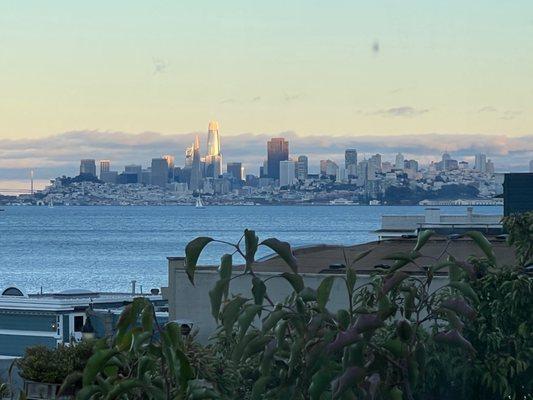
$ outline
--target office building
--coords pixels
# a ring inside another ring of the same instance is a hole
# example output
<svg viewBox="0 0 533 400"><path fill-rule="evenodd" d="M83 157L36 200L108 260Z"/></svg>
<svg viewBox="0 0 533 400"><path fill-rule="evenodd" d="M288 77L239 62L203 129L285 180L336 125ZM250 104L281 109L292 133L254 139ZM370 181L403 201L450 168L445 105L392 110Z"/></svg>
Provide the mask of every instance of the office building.
<svg viewBox="0 0 533 400"><path fill-rule="evenodd" d="M193 191L199 191L202 187L202 174L201 167L200 152L199 137L196 135L195 140L193 147L193 158L191 168L191 173L190 180L189 189Z"/></svg>
<svg viewBox="0 0 533 400"><path fill-rule="evenodd" d="M394 164L395 169L403 170L404 168L404 157L402 153L398 153L396 156L395 161L395 166Z"/></svg>
<svg viewBox="0 0 533 400"><path fill-rule="evenodd" d="M227 173L230 174L235 179L239 181L242 181L244 176L244 169L241 162L228 162L227 165Z"/></svg>
<svg viewBox="0 0 533 400"><path fill-rule="evenodd" d="M374 170L378 172L381 172L382 168L382 157L380 154L376 154L372 156L371 157L369 161L373 166Z"/></svg>
<svg viewBox="0 0 533 400"><path fill-rule="evenodd" d="M350 171L350 166L355 166L356 169L356 167L358 163L358 159L357 150L355 149L346 149L345 152L345 169L349 171ZM352 171L353 169L355 167L352 167Z"/></svg>
<svg viewBox="0 0 533 400"><path fill-rule="evenodd" d="M80 162L80 175L90 175L88 176L96 177L96 164L94 159L82 159Z"/></svg>
<svg viewBox="0 0 533 400"><path fill-rule="evenodd" d="M346 169L343 167L338 167L337 170L336 178L336 182L345 182L347 179Z"/></svg>
<svg viewBox="0 0 533 400"><path fill-rule="evenodd" d="M279 183L280 187L289 186L294 185L296 178L296 162L291 160L284 160L279 162L279 167L280 171L279 172L280 176L279 177Z"/></svg>
<svg viewBox="0 0 533 400"><path fill-rule="evenodd" d="M151 164L151 180L150 178L151 185L165 187L168 182L168 163L166 159L162 158L153 158Z"/></svg>
<svg viewBox="0 0 533 400"><path fill-rule="evenodd" d="M267 176L273 179L280 179L280 161L287 161L289 157L289 142L282 138L273 138L267 142L267 166L268 174Z"/></svg>
<svg viewBox="0 0 533 400"><path fill-rule="evenodd" d="M187 147L185 151L185 158L184 165L187 169L187 167L191 167L193 162L194 146L195 145L188 147Z"/></svg>
<svg viewBox="0 0 533 400"><path fill-rule="evenodd" d="M102 174L110 171L110 161L108 160L101 160L100 163L100 178L102 181Z"/></svg>
<svg viewBox="0 0 533 400"><path fill-rule="evenodd" d="M486 155L481 153L475 155L475 160L474 169L481 172L486 172Z"/></svg>
<svg viewBox="0 0 533 400"><path fill-rule="evenodd" d="M219 128L218 122L214 121L210 121L208 127L207 150L205 158L205 173L206 177L211 177L218 178L222 173L222 161L220 141Z"/></svg>
<svg viewBox="0 0 533 400"><path fill-rule="evenodd" d="M308 157L304 155L300 155L298 158L296 169L296 175L297 179L302 180L306 180L308 175Z"/></svg>
<svg viewBox="0 0 533 400"><path fill-rule="evenodd" d="M494 174L495 173L495 169L494 164L489 158L486 163L486 173L490 174Z"/></svg>

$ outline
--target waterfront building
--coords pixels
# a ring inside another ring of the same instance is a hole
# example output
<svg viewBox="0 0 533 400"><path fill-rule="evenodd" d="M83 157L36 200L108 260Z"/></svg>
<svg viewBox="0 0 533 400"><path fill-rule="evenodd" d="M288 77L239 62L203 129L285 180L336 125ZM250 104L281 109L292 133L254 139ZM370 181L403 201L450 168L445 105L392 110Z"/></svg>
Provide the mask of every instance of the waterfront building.
<svg viewBox="0 0 533 400"><path fill-rule="evenodd" d="M82 159L80 162L80 175L89 175L95 177L96 177L96 164L94 159Z"/></svg>
<svg viewBox="0 0 533 400"><path fill-rule="evenodd" d="M200 155L200 151L199 138L197 134L193 147L193 158L191 168L191 175L190 180L189 189L193 191L199 191L202 187L202 176Z"/></svg>
<svg viewBox="0 0 533 400"><path fill-rule="evenodd" d="M143 296L149 299L156 307L158 321L164 323L168 321L168 313L161 310L166 304L161 295L157 294L144 295L139 293L122 293L104 293L78 289L46 294L27 294L22 290L16 287L8 287L0 293L0 357L19 357L23 355L26 347L40 345L52 348L82 339L82 330L89 318L97 339L112 335L120 314L125 306L133 301L134 297Z"/></svg>
<svg viewBox="0 0 533 400"><path fill-rule="evenodd" d="M241 162L228 162L227 165L227 173L232 175L231 176L236 180L241 181L243 180L244 173L244 169Z"/></svg>
<svg viewBox="0 0 533 400"><path fill-rule="evenodd" d="M102 174L110 171L110 160L100 160L100 179L103 180L102 178Z"/></svg>
<svg viewBox="0 0 533 400"><path fill-rule="evenodd" d="M474 169L481 172L486 172L486 155L481 153L477 154L476 153L475 158Z"/></svg>
<svg viewBox="0 0 533 400"><path fill-rule="evenodd" d="M169 169L167 160L163 158L153 158L151 164L151 179L150 181L151 185L162 187L165 187L168 182Z"/></svg>
<svg viewBox="0 0 533 400"><path fill-rule="evenodd" d="M403 170L404 168L404 157L402 153L398 153L396 156L395 161L395 166L394 164L395 169Z"/></svg>
<svg viewBox="0 0 533 400"><path fill-rule="evenodd" d="M300 155L298 158L296 170L296 175L297 179L302 180L302 181L307 179L308 175L308 157L304 155Z"/></svg>
<svg viewBox="0 0 533 400"><path fill-rule="evenodd" d="M289 158L289 142L282 138L273 138L267 142L267 176L275 180L280 179L280 161L287 161Z"/></svg>
<svg viewBox="0 0 533 400"><path fill-rule="evenodd" d="M356 169L358 162L358 157L357 150L355 149L346 149L345 152L345 169L349 171L353 171Z"/></svg>

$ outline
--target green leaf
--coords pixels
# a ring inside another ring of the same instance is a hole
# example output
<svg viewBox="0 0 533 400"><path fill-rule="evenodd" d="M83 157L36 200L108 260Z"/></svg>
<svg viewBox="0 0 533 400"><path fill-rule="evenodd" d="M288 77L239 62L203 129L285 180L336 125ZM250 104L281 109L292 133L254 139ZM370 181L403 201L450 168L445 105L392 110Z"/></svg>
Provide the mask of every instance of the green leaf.
<svg viewBox="0 0 533 400"><path fill-rule="evenodd" d="M253 305L247 305L239 317L238 320L240 330L240 334L241 338L245 335L249 327L260 311L261 311L262 307L263 306L255 304Z"/></svg>
<svg viewBox="0 0 533 400"><path fill-rule="evenodd" d="M221 258L221 263L218 270L219 270L219 275L221 279L230 279L232 275L232 255L230 254L224 254Z"/></svg>
<svg viewBox="0 0 533 400"><path fill-rule="evenodd" d="M483 252L486 256L488 260L495 264L496 264L496 260L491 243L489 242L483 234L477 231L471 231L464 234L471 238L478 246Z"/></svg>
<svg viewBox="0 0 533 400"><path fill-rule="evenodd" d="M325 391L329 389L331 380L333 373L330 368L321 368L312 376L311 380L311 384L309 390L310 400L320 400L322 395Z"/></svg>
<svg viewBox="0 0 533 400"><path fill-rule="evenodd" d="M186 272L190 281L194 286L194 275L198 259L202 251L206 245L213 241L213 239L209 237L197 237L186 245L185 252L186 258L185 262Z"/></svg>
<svg viewBox="0 0 533 400"><path fill-rule="evenodd" d="M91 384L99 373L103 370L107 362L114 356L119 353L116 349L103 349L95 352L89 359L84 370L82 382L83 382L83 386L87 386Z"/></svg>
<svg viewBox="0 0 533 400"><path fill-rule="evenodd" d="M236 297L233 299L224 306L222 313L222 323L227 334L230 335L234 324L237 319L241 306L246 303L247 299L240 297Z"/></svg>
<svg viewBox="0 0 533 400"><path fill-rule="evenodd" d="M317 300L317 293L315 289L309 287L305 287L300 293L300 296L304 302L315 301Z"/></svg>
<svg viewBox="0 0 533 400"><path fill-rule="evenodd" d="M281 257L287 264L291 268L294 273L297 273L298 271L297 261L292 252L290 244L286 242L281 241L275 238L270 238L265 240L260 244L267 246Z"/></svg>
<svg viewBox="0 0 533 400"><path fill-rule="evenodd" d="M246 262L248 266L254 262L254 258L257 250L259 239L254 230L248 230L247 228L244 232L245 246L245 256Z"/></svg>
<svg viewBox="0 0 533 400"><path fill-rule="evenodd" d="M217 322L219 318L220 309L222 302L222 298L227 289L229 285L229 279L222 279L217 281L214 287L209 292L210 301L211 305L211 313Z"/></svg>
<svg viewBox="0 0 533 400"><path fill-rule="evenodd" d="M329 299L330 294L331 290L334 280L334 276L329 276L324 278L320 284L317 290L317 300L318 306L321 311L325 311L326 305Z"/></svg>
<svg viewBox="0 0 533 400"><path fill-rule="evenodd" d="M277 310L273 311L263 320L262 329L263 332L267 332L275 326L287 313L286 311L282 310Z"/></svg>
<svg viewBox="0 0 533 400"><path fill-rule="evenodd" d="M457 281L453 281L449 283L449 286L459 291L465 296L469 298L473 301L479 304L479 300L478 296L473 289L468 283L464 282Z"/></svg>
<svg viewBox="0 0 533 400"><path fill-rule="evenodd" d="M332 391L333 389L332 399L337 399L349 388L354 387L361 382L365 375L365 369L355 366L345 369L344 373L332 382Z"/></svg>
<svg viewBox="0 0 533 400"><path fill-rule="evenodd" d="M141 316L141 322L143 327L143 331L151 333L153 331L154 321L154 315L153 306L152 304L148 304L143 308Z"/></svg>
<svg viewBox="0 0 533 400"><path fill-rule="evenodd" d="M424 230L418 234L418 237L416 245L414 249L414 251L419 251L427 242L430 238L435 232L431 230Z"/></svg>
<svg viewBox="0 0 533 400"><path fill-rule="evenodd" d="M266 387L270 379L270 376L264 376L260 378L254 383L252 390L251 397L252 400L258 400L262 399L266 389Z"/></svg>
<svg viewBox="0 0 533 400"><path fill-rule="evenodd" d="M295 292L299 293L303 290L304 286L303 278L298 274L297 274L285 272L280 275L280 276L287 280L291 285L293 288Z"/></svg>
<svg viewBox="0 0 533 400"><path fill-rule="evenodd" d="M252 292L254 299L255 304L262 305L263 303L266 292L266 286L264 282L259 278L255 276L252 279Z"/></svg>
<svg viewBox="0 0 533 400"><path fill-rule="evenodd" d="M357 275L355 269L353 268L346 268L346 286L349 293L353 293L357 279Z"/></svg>

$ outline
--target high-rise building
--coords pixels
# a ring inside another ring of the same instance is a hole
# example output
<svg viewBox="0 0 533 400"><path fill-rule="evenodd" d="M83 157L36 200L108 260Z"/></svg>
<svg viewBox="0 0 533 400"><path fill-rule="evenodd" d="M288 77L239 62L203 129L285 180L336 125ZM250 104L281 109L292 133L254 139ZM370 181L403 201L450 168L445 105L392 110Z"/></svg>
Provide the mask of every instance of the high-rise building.
<svg viewBox="0 0 533 400"><path fill-rule="evenodd" d="M349 171L350 171L350 166L355 166L356 169L356 167L358 163L358 159L357 150L355 149L346 149L345 152L345 169ZM355 167L352 167L352 171L353 169Z"/></svg>
<svg viewBox="0 0 533 400"><path fill-rule="evenodd" d="M268 177L275 179L280 179L280 161L287 161L289 156L289 142L282 138L273 138L267 142L267 155L268 163L267 167L268 171Z"/></svg>
<svg viewBox="0 0 533 400"><path fill-rule="evenodd" d="M167 160L163 158L153 158L151 164L151 177L150 179L151 185L163 187L166 187L168 180L168 173L169 169Z"/></svg>
<svg viewBox="0 0 533 400"><path fill-rule="evenodd" d="M335 176L337 175L338 167L338 166L334 161L327 159L329 160L320 160L320 175L328 177Z"/></svg>
<svg viewBox="0 0 533 400"><path fill-rule="evenodd" d="M469 168L469 163L466 161L462 161L458 163L458 168L461 170L465 170Z"/></svg>
<svg viewBox="0 0 533 400"><path fill-rule="evenodd" d="M404 168L404 158L403 154L399 153L396 155L395 162L395 166L394 164L395 169L398 169L403 170Z"/></svg>
<svg viewBox="0 0 533 400"><path fill-rule="evenodd" d="M336 178L336 182L345 182L347 179L346 169L343 167L338 167L337 170Z"/></svg>
<svg viewBox="0 0 533 400"><path fill-rule="evenodd" d="M138 183L142 183L142 166L140 165L133 164L129 165L124 166L124 174L130 175L131 176L135 176L135 182ZM128 179L128 181L132 181L134 179Z"/></svg>
<svg viewBox="0 0 533 400"><path fill-rule="evenodd" d="M382 168L382 158L381 154L376 154L372 156L371 157L369 161L369 162L373 164L375 171L380 172L381 172Z"/></svg>
<svg viewBox="0 0 533 400"><path fill-rule="evenodd" d="M419 167L418 163L416 160L412 159L410 160L405 160L404 163L404 168L410 170L414 172L417 172Z"/></svg>
<svg viewBox="0 0 533 400"><path fill-rule="evenodd" d="M529 164L529 172L532 173L533 173L533 160L531 160Z"/></svg>
<svg viewBox="0 0 533 400"><path fill-rule="evenodd" d="M95 177L96 177L96 164L94 159L82 159L80 162L80 175L89 175Z"/></svg>
<svg viewBox="0 0 533 400"><path fill-rule="evenodd" d="M303 180L307 179L308 173L308 157L304 155L300 155L298 158L296 169L296 175L297 179L302 180Z"/></svg>
<svg viewBox="0 0 533 400"><path fill-rule="evenodd" d="M486 172L486 155L481 153L475 155L475 160L474 169L481 172Z"/></svg>
<svg viewBox="0 0 533 400"><path fill-rule="evenodd" d="M189 167L189 169L192 165L193 161L194 148L194 144L193 146L187 147L185 151L185 159L184 164L185 168Z"/></svg>
<svg viewBox="0 0 533 400"><path fill-rule="evenodd" d="M191 174L189 188L190 190L195 191L202 189L202 176L201 167L199 137L196 135L195 140L193 147L193 158L191 168Z"/></svg>
<svg viewBox="0 0 533 400"><path fill-rule="evenodd" d="M490 174L494 174L495 173L495 169L494 164L489 158L486 163L486 173Z"/></svg>
<svg viewBox="0 0 533 400"><path fill-rule="evenodd" d="M103 173L109 172L110 170L110 161L108 160L100 160L100 180L101 178Z"/></svg>
<svg viewBox="0 0 533 400"><path fill-rule="evenodd" d="M227 173L232 175L233 178L237 180L242 181L244 176L244 169L241 162L228 162L227 165Z"/></svg>
<svg viewBox="0 0 533 400"><path fill-rule="evenodd" d="M296 162L291 160L282 160L279 164L279 183L280 187L294 185L296 178L295 179L296 173Z"/></svg>
<svg viewBox="0 0 533 400"><path fill-rule="evenodd" d="M206 167L206 176L215 178L219 177L222 173L222 161L220 141L219 128L218 122L214 121L210 121L208 127L207 150L205 159Z"/></svg>

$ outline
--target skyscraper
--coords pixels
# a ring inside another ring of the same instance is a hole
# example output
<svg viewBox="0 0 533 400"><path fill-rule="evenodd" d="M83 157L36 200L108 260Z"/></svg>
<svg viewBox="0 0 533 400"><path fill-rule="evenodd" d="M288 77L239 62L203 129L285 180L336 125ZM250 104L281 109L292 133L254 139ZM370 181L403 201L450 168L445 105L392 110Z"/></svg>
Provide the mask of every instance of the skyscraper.
<svg viewBox="0 0 533 400"><path fill-rule="evenodd" d="M96 177L96 164L94 159L82 159L80 162L80 175L89 175L95 177Z"/></svg>
<svg viewBox="0 0 533 400"><path fill-rule="evenodd" d="M267 142L268 173L268 177L275 179L280 179L280 161L288 161L289 151L289 142L282 138L273 138Z"/></svg>
<svg viewBox="0 0 533 400"><path fill-rule="evenodd" d="M398 153L396 156L395 161L395 166L394 164L395 169L404 169L404 157L402 153Z"/></svg>
<svg viewBox="0 0 533 400"><path fill-rule="evenodd" d="M194 145L191 146L186 148L185 153L185 159L184 164L185 168L189 168L192 166L194 150Z"/></svg>
<svg viewBox="0 0 533 400"><path fill-rule="evenodd" d="M193 157L191 169L191 173L189 189L193 191L201 190L202 186L202 175L200 167L200 152L199 137L196 135L195 140L193 147Z"/></svg>
<svg viewBox="0 0 533 400"><path fill-rule="evenodd" d="M294 185L296 178L295 179L296 172L296 162L291 160L284 160L279 162L279 183L280 187Z"/></svg>
<svg viewBox="0 0 533 400"><path fill-rule="evenodd" d="M346 149L345 152L345 168L351 175L350 171L355 171L358 161L357 149Z"/></svg>
<svg viewBox="0 0 533 400"><path fill-rule="evenodd" d="M151 176L150 180L151 184L155 186L166 187L168 180L168 163L166 159L162 158L153 158L151 164Z"/></svg>
<svg viewBox="0 0 533 400"><path fill-rule="evenodd" d="M174 181L174 173L175 157L171 155L164 155L162 158L166 160L168 165L168 179L170 182Z"/></svg>
<svg viewBox="0 0 533 400"><path fill-rule="evenodd" d="M478 153L480 154L476 154L475 157L474 169L481 172L486 172L486 155L482 153Z"/></svg>
<svg viewBox="0 0 533 400"><path fill-rule="evenodd" d="M222 172L222 161L220 141L219 128L218 122L214 121L210 121L208 127L207 149L207 153L205 158L206 168L206 176L211 177L218 177Z"/></svg>
<svg viewBox="0 0 533 400"><path fill-rule="evenodd" d="M486 172L489 174L494 174L495 172L495 168L493 163L489 158L486 163Z"/></svg>
<svg viewBox="0 0 533 400"><path fill-rule="evenodd" d="M227 165L227 173L232 175L236 180L242 181L243 179L243 170L242 163L240 162L228 162Z"/></svg>
<svg viewBox="0 0 533 400"><path fill-rule="evenodd" d="M307 179L308 173L308 157L304 155L300 155L298 158L296 169L296 175L299 180L303 180Z"/></svg>
<svg viewBox="0 0 533 400"><path fill-rule="evenodd" d="M100 179L102 179L102 175L110 171L110 161L108 160L100 160Z"/></svg>
<svg viewBox="0 0 533 400"><path fill-rule="evenodd" d="M372 156L371 157L369 161L369 162L373 164L374 166L375 171L380 172L381 172L382 168L382 157L379 153Z"/></svg>

